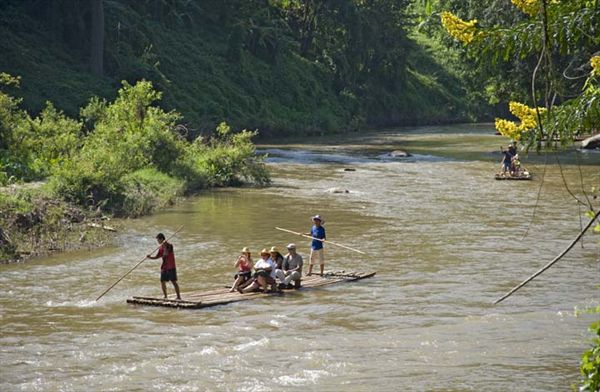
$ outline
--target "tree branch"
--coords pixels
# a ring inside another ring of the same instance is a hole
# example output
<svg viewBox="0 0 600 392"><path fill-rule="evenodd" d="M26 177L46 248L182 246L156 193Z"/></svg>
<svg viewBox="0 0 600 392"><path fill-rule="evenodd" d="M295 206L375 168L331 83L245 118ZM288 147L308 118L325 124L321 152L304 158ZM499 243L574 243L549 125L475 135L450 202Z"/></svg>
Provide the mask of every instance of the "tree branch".
<svg viewBox="0 0 600 392"><path fill-rule="evenodd" d="M562 252L549 263L535 273L517 286L515 287L506 294L497 300L493 304L495 305L502 301L511 295L519 289L549 268L558 261L571 250L574 246L583 236L587 230L591 227L594 222L600 215L600 209L594 213L594 215L587 225L563 252Z"/></svg>

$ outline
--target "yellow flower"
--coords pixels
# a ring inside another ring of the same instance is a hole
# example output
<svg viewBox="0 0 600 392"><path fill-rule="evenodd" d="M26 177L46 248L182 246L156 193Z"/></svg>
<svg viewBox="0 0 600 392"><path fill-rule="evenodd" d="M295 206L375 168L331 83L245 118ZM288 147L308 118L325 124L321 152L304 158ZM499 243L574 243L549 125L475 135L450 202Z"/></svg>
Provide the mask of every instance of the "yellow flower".
<svg viewBox="0 0 600 392"><path fill-rule="evenodd" d="M540 7L540 1L538 0L511 0L513 4L523 12L531 16L532 16L536 15L539 11Z"/></svg>
<svg viewBox="0 0 600 392"><path fill-rule="evenodd" d="M502 135L510 138L514 140L520 140L521 136L521 132L519 131L515 122L497 118L495 120L495 126L498 132Z"/></svg>
<svg viewBox="0 0 600 392"><path fill-rule="evenodd" d="M595 76L600 76L600 56L594 56L590 59L590 63L592 67L592 74L597 75Z"/></svg>
<svg viewBox="0 0 600 392"><path fill-rule="evenodd" d="M511 101L509 104L509 109L512 114L519 118L521 123L518 127L521 131L525 131L536 128L538 123L537 120L537 113L535 108L531 108L526 105L517 102ZM545 113L546 109L544 108L538 108L541 114Z"/></svg>
<svg viewBox="0 0 600 392"><path fill-rule="evenodd" d="M458 40L465 44L469 44L474 38L477 33L476 25L477 21L476 19L466 22L456 16L450 12L445 11L440 14L442 24L447 31L451 35Z"/></svg>
<svg viewBox="0 0 600 392"><path fill-rule="evenodd" d="M514 122L502 119L496 118L495 123L496 129L503 135L515 140L520 140L523 133L536 128L538 124L536 109L528 107L528 106L518 102L511 101L509 104L509 111L521 121L518 125ZM546 112L546 108L538 108L541 114Z"/></svg>

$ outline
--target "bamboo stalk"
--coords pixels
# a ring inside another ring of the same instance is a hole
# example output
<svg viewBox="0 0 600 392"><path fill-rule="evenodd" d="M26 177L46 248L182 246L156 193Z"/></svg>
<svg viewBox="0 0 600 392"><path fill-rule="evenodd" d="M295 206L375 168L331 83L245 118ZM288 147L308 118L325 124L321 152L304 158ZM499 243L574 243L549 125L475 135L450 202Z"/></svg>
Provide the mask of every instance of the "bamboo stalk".
<svg viewBox="0 0 600 392"><path fill-rule="evenodd" d="M96 300L97 301L101 298L120 282L122 280L140 265L148 258L145 255L144 258L141 260L132 268L114 283L99 296ZM168 237L165 241L167 241L176 235L183 227L183 225L181 225L172 235ZM161 245L160 245L154 249L150 254L154 253L155 252L159 249Z"/></svg>
<svg viewBox="0 0 600 392"><path fill-rule="evenodd" d="M365 252L334 242L314 237L301 233L277 227L275 227L275 229L286 232L298 235L320 241L326 243L344 248L350 250L354 251L361 254L366 254Z"/></svg>

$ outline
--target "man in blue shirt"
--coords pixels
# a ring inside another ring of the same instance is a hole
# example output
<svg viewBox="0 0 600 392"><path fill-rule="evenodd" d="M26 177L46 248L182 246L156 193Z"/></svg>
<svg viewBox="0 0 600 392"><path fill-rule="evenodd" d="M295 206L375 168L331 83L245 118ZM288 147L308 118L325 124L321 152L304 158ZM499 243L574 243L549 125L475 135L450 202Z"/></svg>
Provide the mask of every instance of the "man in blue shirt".
<svg viewBox="0 0 600 392"><path fill-rule="evenodd" d="M316 215L311 218L314 224L311 229L311 233L305 233L313 238L311 245L311 251L309 260L309 264L308 275L312 275L312 270L316 260L318 259L320 267L320 273L322 277L324 269L323 241L318 241L326 239L325 229L322 225L324 222L320 215Z"/></svg>

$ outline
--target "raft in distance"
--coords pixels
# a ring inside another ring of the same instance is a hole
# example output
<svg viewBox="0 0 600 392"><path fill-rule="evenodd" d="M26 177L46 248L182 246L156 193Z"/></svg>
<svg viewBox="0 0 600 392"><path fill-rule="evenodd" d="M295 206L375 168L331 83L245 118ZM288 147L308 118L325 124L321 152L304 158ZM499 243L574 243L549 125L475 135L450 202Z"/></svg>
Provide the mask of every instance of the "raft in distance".
<svg viewBox="0 0 600 392"><path fill-rule="evenodd" d="M498 180L530 180L532 179L532 175L528 172L524 172L524 173L517 175L504 174L500 173L495 174L495 179Z"/></svg>

